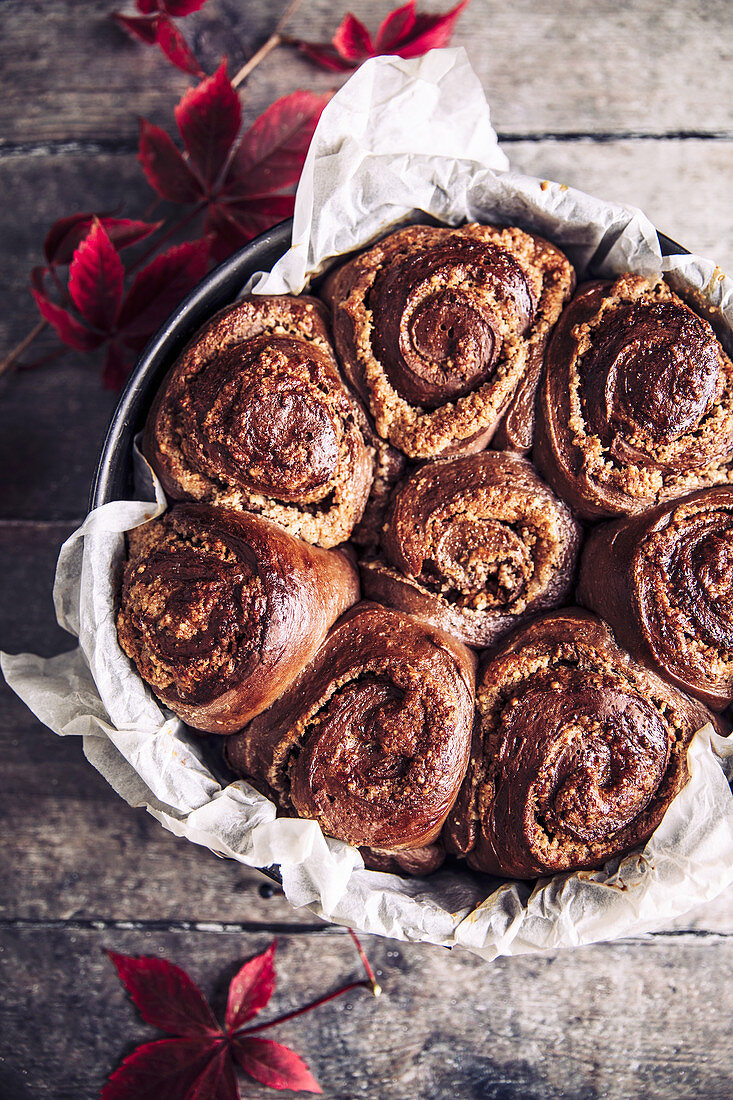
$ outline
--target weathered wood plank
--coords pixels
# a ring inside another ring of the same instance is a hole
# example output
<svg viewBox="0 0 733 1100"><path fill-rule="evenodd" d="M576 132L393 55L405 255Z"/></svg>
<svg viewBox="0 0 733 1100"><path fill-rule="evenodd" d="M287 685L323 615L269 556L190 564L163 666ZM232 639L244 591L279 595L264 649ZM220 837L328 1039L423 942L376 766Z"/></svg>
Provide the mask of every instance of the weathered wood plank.
<svg viewBox="0 0 733 1100"><path fill-rule="evenodd" d="M709 1037L721 1033L719 1007L727 1002L733 969L729 944L713 939L593 947L547 959L512 959L486 964L468 955L365 938L365 945L385 992L377 1002L361 990L278 1029L277 1037L301 1052L329 1097L346 1099L361 1095L399 1100L444 1096L534 1100L604 1098L623 1100L631 1096L728 1098L733 1087L726 1044ZM228 979L241 960L266 946L270 935L59 930L5 929L1 963L4 992L0 1017L6 1053L4 1096L93 1100L105 1076L133 1046L155 1034L136 1016L101 949L164 955L190 971L220 1010ZM267 1012L270 1019L359 974L359 963L347 936L328 933L314 937L280 935L278 951L278 988ZM264 1098L268 1091L248 1082L246 1094Z"/></svg>
<svg viewBox="0 0 733 1100"><path fill-rule="evenodd" d="M552 132L730 130L733 72L728 62L733 41L733 23L726 0L690 3L685 0L650 0L640 5L626 4L603 12L593 0L581 0L564 9L550 0L520 0L510 5L494 0L475 0L459 21L453 43L465 46L491 100L499 130L529 134ZM0 142L6 146L42 144L57 141L135 141L139 113L161 124L171 121L173 102L188 83L185 75L175 71L153 51L129 40L106 16L114 5L105 0L77 4L72 0L14 0L3 5L0 62L5 91L0 107ZM205 69L211 72L224 53L229 56L233 72L270 33L285 3L236 5L220 0L210 0L205 9L181 23ZM324 89L342 81L341 75L321 72L291 50L280 49L260 66L250 83L245 110L252 113L296 86ZM292 34L319 41L330 38L347 8L352 9L375 31L381 18L394 6L393 0L365 0L349 5L312 0L298 11L289 28ZM446 5L425 3L429 10Z"/></svg>

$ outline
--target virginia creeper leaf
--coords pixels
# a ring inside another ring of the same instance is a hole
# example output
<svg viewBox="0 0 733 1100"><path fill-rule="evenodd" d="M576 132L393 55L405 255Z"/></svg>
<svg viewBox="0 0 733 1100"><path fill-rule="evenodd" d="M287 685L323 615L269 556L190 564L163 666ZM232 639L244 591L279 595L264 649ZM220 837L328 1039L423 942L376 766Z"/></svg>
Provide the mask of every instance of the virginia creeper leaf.
<svg viewBox="0 0 733 1100"><path fill-rule="evenodd" d="M376 48L378 52L389 53L398 43L409 35L413 28L416 20L416 5L415 0L410 0L405 5L390 12L383 21L378 30L376 38Z"/></svg>
<svg viewBox="0 0 733 1100"><path fill-rule="evenodd" d="M333 37L333 44L339 54L346 60L357 62L363 59L374 55L374 45L367 29L356 17L349 12L337 29Z"/></svg>
<svg viewBox="0 0 733 1100"><path fill-rule="evenodd" d="M172 1038L150 1042L139 1047L125 1059L102 1089L100 1100L185 1100L219 1052L219 1044L199 1039ZM216 1100L213 1094L209 1100Z"/></svg>
<svg viewBox="0 0 733 1100"><path fill-rule="evenodd" d="M406 59L417 57L435 48L442 48L448 45L457 21L460 15L471 0L462 0L446 13L431 15L417 15L414 23L409 34L392 48L398 55Z"/></svg>
<svg viewBox="0 0 733 1100"><path fill-rule="evenodd" d="M220 1028L204 996L185 971L164 959L144 956L138 957L125 956L112 951L107 952L130 996L146 1022L173 1035L191 1038L196 1037L211 1037L220 1034Z"/></svg>
<svg viewBox="0 0 733 1100"><path fill-rule="evenodd" d="M156 36L155 40L163 53L174 66L186 73L199 77L203 75L199 63L181 32L167 15L161 14L156 21Z"/></svg>
<svg viewBox="0 0 733 1100"><path fill-rule="evenodd" d="M142 15L132 16L117 12L112 12L110 16L117 24L138 40L148 45L154 45L157 40L157 16Z"/></svg>
<svg viewBox="0 0 733 1100"><path fill-rule="evenodd" d="M160 128L144 119L140 119L140 141L138 157L150 185L161 197L175 203L186 204L195 202L202 196L199 182L190 169L187 162L168 134Z"/></svg>
<svg viewBox="0 0 733 1100"><path fill-rule="evenodd" d="M100 346L105 339L104 335L96 333L89 329L71 315L63 308L57 305L38 291L34 286L31 290L42 317L51 324L64 344L76 350L83 351L90 351Z"/></svg>
<svg viewBox="0 0 733 1100"><path fill-rule="evenodd" d="M243 1069L258 1082L278 1090L289 1089L321 1094L322 1090L304 1062L296 1053L283 1045L271 1040L248 1036L233 1040L232 1045L233 1054Z"/></svg>
<svg viewBox="0 0 733 1100"><path fill-rule="evenodd" d="M274 957L276 948L275 939L264 952L247 961L235 976L230 983L226 1013L226 1027L229 1032L235 1031L261 1011L269 1002L275 987Z"/></svg>
<svg viewBox="0 0 733 1100"><path fill-rule="evenodd" d="M224 1047L209 1063L184 1100L240 1100L240 1096L233 1061L228 1050Z"/></svg>
<svg viewBox="0 0 733 1100"><path fill-rule="evenodd" d="M160 326L188 292L201 281L205 273L208 259L208 246L204 240L175 246L152 260L137 276L123 304L119 318L119 329L123 337L143 336L147 340Z"/></svg>
<svg viewBox="0 0 733 1100"><path fill-rule="evenodd" d="M227 75L227 64L225 59L214 74L186 92L175 109L175 116L186 150L206 189L210 191L219 176L241 126L241 107L238 95Z"/></svg>
<svg viewBox="0 0 733 1100"><path fill-rule="evenodd" d="M69 292L74 304L84 318L94 327L104 332L112 330L117 319L123 292L124 270L123 264L108 235L99 221L95 221L89 233L74 252L69 271Z"/></svg>
<svg viewBox="0 0 733 1100"><path fill-rule="evenodd" d="M159 8L174 17L184 17L202 8L208 0L159 0Z"/></svg>
<svg viewBox="0 0 733 1100"><path fill-rule="evenodd" d="M44 254L49 264L66 264L70 262L76 248L89 232L96 218L100 223L115 247L118 251L141 241L160 228L162 222L149 222L117 218L91 212L81 212L57 220L48 232L44 244Z"/></svg>
<svg viewBox="0 0 733 1100"><path fill-rule="evenodd" d="M407 58L420 56L428 51L448 44L458 18L471 0L463 0L447 12L426 15L417 13L415 0L405 4L389 13L380 26L374 42L365 26L350 13L346 16L333 36L331 47L299 40L294 42L302 52L324 68L333 70L353 68L368 58L388 53Z"/></svg>
<svg viewBox="0 0 733 1100"><path fill-rule="evenodd" d="M318 120L330 97L303 90L299 90L277 100L259 116L242 138L221 189L221 194L234 197L261 196L279 191L297 182Z"/></svg>

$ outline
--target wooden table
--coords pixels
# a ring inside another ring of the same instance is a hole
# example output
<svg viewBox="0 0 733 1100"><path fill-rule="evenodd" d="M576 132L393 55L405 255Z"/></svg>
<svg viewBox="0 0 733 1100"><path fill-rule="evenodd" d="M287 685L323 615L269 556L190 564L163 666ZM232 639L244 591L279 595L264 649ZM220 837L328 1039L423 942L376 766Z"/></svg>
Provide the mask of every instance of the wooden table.
<svg viewBox="0 0 733 1100"><path fill-rule="evenodd" d="M279 987L272 1008L285 1012L359 972L348 935L290 907L258 874L173 837L144 812L127 808L83 758L80 743L51 736L3 685L0 689L2 777L0 1097L90 1100L131 1045L151 1036L118 984L102 949L164 954L188 969L208 993L220 993L237 963L279 936ZM728 1046L733 995L733 892L657 934L543 958L506 959L487 965L467 953L364 938L386 993L380 1002L358 993L286 1025L279 1036L304 1054L328 1097L461 1098L730 1097L733 1093ZM663 232L733 268L733 213L730 202L733 161L733 12L729 0L643 0L633 3L474 0L456 31L487 88L496 128L515 167L643 207ZM0 222L5 288L0 323L1 356L37 322L27 282L48 225L64 213L124 206L139 217L151 197L135 159L138 114L172 129L172 109L188 82L152 51L133 43L105 18L113 0L5 0L0 5ZM2 648L54 654L72 643L54 623L50 590L57 549L85 514L90 477L115 396L101 389L96 371L73 355L45 369L6 376L0 383L0 603ZM183 24L208 72L225 52L238 67L272 31L279 3L212 0ZM281 49L254 71L242 99L250 121L274 98L299 86L325 90L339 80ZM320 41L329 38L345 6L310 0L292 22L292 33ZM373 28L392 4L381 0L352 6ZM248 1083L245 1095L273 1095Z"/></svg>

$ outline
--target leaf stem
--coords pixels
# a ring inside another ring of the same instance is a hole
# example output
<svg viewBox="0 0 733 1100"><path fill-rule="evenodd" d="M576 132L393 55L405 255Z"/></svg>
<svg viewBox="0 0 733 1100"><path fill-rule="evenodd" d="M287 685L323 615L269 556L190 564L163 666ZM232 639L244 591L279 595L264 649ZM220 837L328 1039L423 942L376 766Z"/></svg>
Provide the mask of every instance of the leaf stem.
<svg viewBox="0 0 733 1100"><path fill-rule="evenodd" d="M44 329L48 323L42 318L26 337L12 350L0 364L0 377L13 366L23 353Z"/></svg>
<svg viewBox="0 0 733 1100"><path fill-rule="evenodd" d="M177 221L172 223L164 233L127 269L128 274L134 271L144 264L152 256L173 236L191 222L206 206L206 202L203 200L198 203L182 218Z"/></svg>
<svg viewBox="0 0 733 1100"><path fill-rule="evenodd" d="M261 61L273 50L279 46L283 40L280 33L300 5L301 0L291 0L279 20L272 34L266 41L242 67L232 79L233 86L238 87Z"/></svg>
<svg viewBox="0 0 733 1100"><path fill-rule="evenodd" d="M359 954L367 976L372 993L376 997L381 995L382 989L378 982L364 950L356 934L350 927L348 931L354 943Z"/></svg>
<svg viewBox="0 0 733 1100"><path fill-rule="evenodd" d="M232 1036L240 1036L254 1033L274 1027L311 1011L357 988L372 989L371 982L362 979L348 984L298 1009L285 1014L269 1022L245 1028L241 1028L234 1032Z"/></svg>

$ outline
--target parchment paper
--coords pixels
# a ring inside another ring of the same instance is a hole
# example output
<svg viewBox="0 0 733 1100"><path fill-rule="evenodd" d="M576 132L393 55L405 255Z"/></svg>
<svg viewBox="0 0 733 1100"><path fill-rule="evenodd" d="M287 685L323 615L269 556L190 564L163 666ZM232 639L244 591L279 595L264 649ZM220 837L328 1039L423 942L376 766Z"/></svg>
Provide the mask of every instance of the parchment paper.
<svg viewBox="0 0 733 1100"><path fill-rule="evenodd" d="M128 803L144 807L171 832L252 866L279 864L287 899L329 920L399 939L463 946L483 957L549 951L649 930L717 895L733 881L733 798L725 772L733 756L733 745L707 727L695 736L690 749L691 781L670 806L659 828L641 851L609 862L602 871L559 875L530 886L452 870L414 881L365 870L357 850L324 836L314 822L276 818L274 806L243 781L229 783L205 757L200 740L160 706L117 644L113 613L126 531L146 521L166 507L162 490L137 455L143 500L113 502L94 511L60 551L54 594L58 622L79 639L78 649L53 659L3 654L0 663L8 683L46 725L59 734L82 736L85 755ZM326 107L311 145L297 193L292 246L271 272L255 276L247 289L259 293L298 292L335 257L359 247L390 228L426 215L452 225L468 220L514 224L549 236L567 252L581 274L591 262L605 273L669 271L681 289L696 291L730 332L733 327L733 283L710 262L698 257L662 258L653 226L639 210L595 199L571 188L511 172L496 140L483 90L462 49L436 50L419 59L377 58L363 64Z"/></svg>

